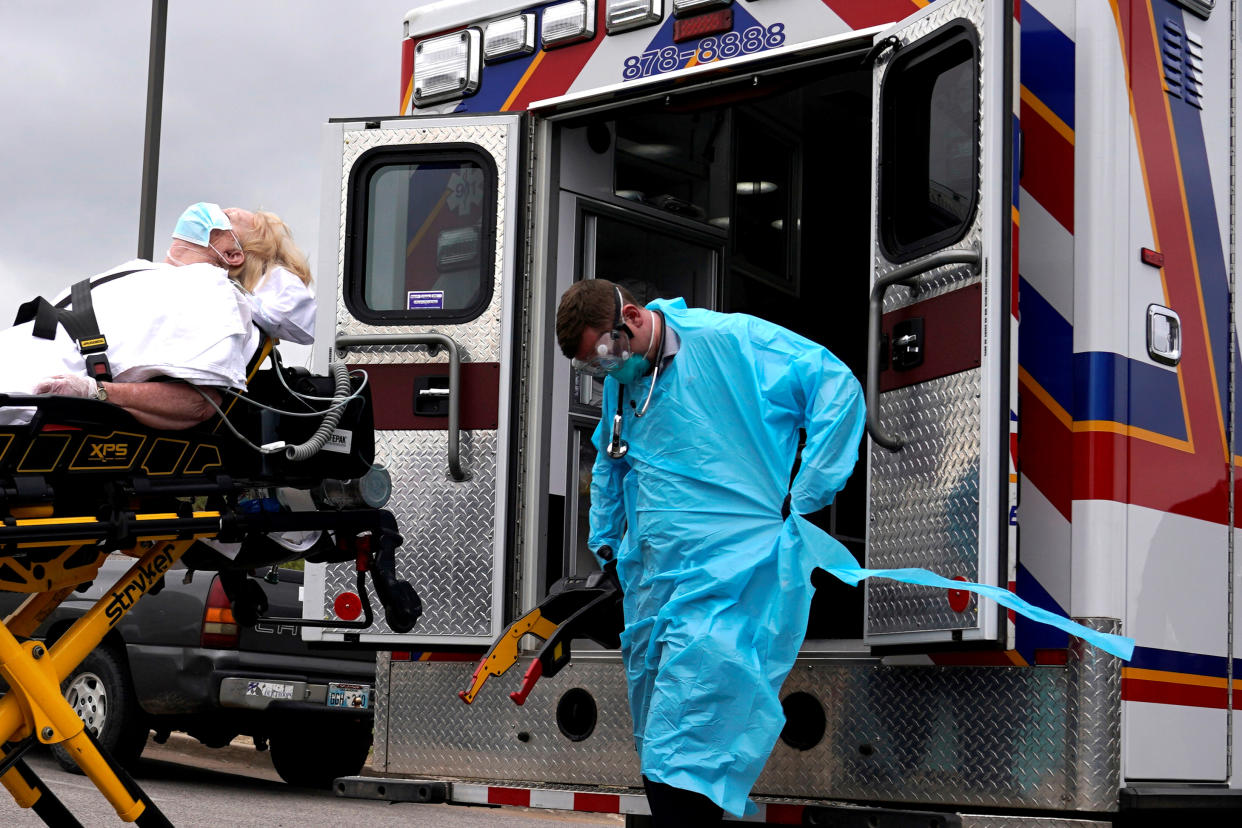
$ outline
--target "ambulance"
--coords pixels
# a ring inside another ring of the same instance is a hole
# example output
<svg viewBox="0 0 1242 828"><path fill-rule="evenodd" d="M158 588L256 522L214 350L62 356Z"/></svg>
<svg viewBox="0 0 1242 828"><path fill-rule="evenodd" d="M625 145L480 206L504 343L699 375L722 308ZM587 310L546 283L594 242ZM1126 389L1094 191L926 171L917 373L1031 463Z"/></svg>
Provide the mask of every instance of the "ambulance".
<svg viewBox="0 0 1242 828"><path fill-rule="evenodd" d="M554 342L556 300L577 279L610 278L643 301L682 296L689 305L761 316L826 345L867 388L868 429L851 482L815 519L869 568L923 567L948 578L1006 587L1034 605L1137 643L1128 663L968 591L873 580L858 588L820 578L803 648L781 692L787 725L752 793L760 823L848 825L1108 825L1177 818L1198 825L1242 806L1234 714L1242 679L1235 677L1238 369L1234 298L1237 3L1190 0L443 0L417 5L404 19L399 111L326 124L319 281L318 370L337 358L366 371L375 403L376 455L393 477L392 509L403 537L397 573L418 589L425 611L415 630L308 630L309 637L378 649L374 765L386 778L338 780L341 793L379 798L523 805L620 814L642 825L644 803L619 652L578 639L565 669L523 687L541 641L518 630L509 671L494 670L469 706L460 702L483 653L559 581L597 568L585 539L601 385L573 372ZM333 563L308 570L308 617L354 620L354 567Z"/></svg>

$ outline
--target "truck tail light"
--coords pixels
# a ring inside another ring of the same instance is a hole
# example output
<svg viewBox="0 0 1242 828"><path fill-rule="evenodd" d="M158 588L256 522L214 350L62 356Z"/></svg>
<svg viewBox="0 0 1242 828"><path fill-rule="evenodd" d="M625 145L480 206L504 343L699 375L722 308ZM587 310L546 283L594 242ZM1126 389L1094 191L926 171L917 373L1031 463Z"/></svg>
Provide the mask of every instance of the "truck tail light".
<svg viewBox="0 0 1242 828"><path fill-rule="evenodd" d="M218 577L214 577L207 599L203 617L201 636L201 647L232 649L237 647L239 642L239 627L233 614L230 602Z"/></svg>

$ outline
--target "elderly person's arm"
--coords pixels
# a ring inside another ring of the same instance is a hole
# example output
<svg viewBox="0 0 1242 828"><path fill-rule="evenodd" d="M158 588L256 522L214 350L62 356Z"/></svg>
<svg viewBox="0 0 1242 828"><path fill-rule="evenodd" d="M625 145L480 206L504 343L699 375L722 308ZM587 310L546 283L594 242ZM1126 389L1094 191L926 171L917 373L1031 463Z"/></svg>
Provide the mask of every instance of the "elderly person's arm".
<svg viewBox="0 0 1242 828"><path fill-rule="evenodd" d="M189 384L174 382L142 382L136 383L104 382L103 386L108 395L108 401L124 408L140 422L151 427L170 430L190 428L203 422L217 412L197 389ZM201 388L218 406L221 400L221 394L213 388Z"/></svg>
<svg viewBox="0 0 1242 828"><path fill-rule="evenodd" d="M222 399L220 393L214 389L197 387L177 382L103 382L109 402L125 409L140 422L150 427L168 430L178 430L192 427L208 419L216 411L200 392L204 392L218 405ZM84 376L56 376L40 381L32 391L36 394L55 394L90 398L96 395L96 383Z"/></svg>

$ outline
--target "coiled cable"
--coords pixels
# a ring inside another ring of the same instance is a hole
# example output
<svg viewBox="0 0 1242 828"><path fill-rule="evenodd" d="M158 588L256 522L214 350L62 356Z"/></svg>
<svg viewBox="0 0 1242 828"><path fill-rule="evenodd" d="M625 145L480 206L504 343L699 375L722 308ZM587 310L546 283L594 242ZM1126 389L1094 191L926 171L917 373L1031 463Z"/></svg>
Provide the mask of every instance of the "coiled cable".
<svg viewBox="0 0 1242 828"><path fill-rule="evenodd" d="M342 401L350 395L350 378L348 368L345 363L337 361L328 365L335 382L332 408L328 410L315 433L304 443L284 448L286 458L293 461L307 460L319 451L333 432L342 415L344 408Z"/></svg>

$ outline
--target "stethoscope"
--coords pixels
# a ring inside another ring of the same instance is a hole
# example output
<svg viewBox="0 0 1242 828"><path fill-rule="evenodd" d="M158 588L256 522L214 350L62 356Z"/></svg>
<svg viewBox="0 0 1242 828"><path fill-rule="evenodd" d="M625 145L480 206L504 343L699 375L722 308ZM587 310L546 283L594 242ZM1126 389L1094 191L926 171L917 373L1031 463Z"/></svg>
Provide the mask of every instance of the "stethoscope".
<svg viewBox="0 0 1242 828"><path fill-rule="evenodd" d="M614 415L611 439L606 451L607 455L614 460L623 458L628 452L628 441L622 439L621 434L623 420L624 386L618 385L617 408ZM648 393L642 407L634 413L636 418L642 418L646 413L650 404L656 382L660 374L665 342L666 321L662 312L658 310L652 311L660 315L661 329L658 341L657 355Z"/></svg>

